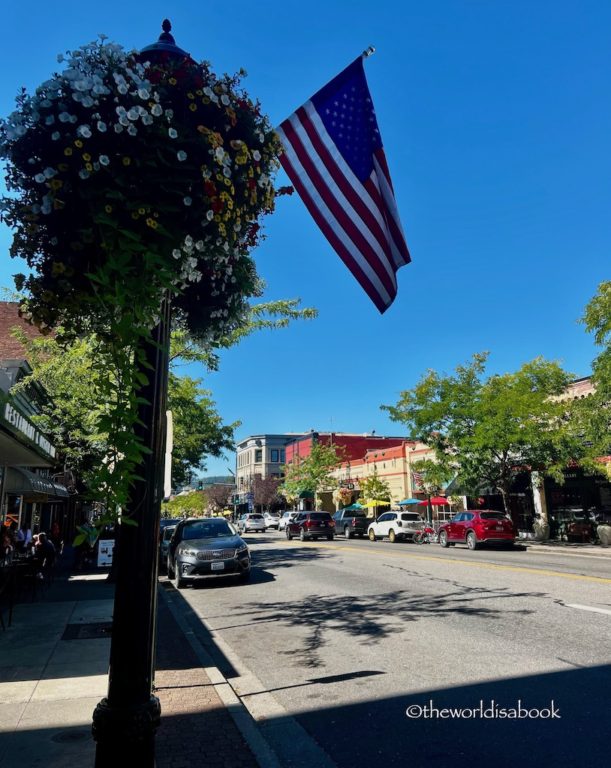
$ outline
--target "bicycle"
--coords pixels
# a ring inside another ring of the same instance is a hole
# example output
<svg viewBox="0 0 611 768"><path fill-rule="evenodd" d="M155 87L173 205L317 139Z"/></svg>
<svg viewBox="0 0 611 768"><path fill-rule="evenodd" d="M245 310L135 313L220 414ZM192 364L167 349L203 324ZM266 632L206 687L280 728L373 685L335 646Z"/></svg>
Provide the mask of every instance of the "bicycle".
<svg viewBox="0 0 611 768"><path fill-rule="evenodd" d="M419 545L427 543L430 544L434 543L438 543L438 535L433 528L427 526L423 529L415 533L413 539L414 543Z"/></svg>

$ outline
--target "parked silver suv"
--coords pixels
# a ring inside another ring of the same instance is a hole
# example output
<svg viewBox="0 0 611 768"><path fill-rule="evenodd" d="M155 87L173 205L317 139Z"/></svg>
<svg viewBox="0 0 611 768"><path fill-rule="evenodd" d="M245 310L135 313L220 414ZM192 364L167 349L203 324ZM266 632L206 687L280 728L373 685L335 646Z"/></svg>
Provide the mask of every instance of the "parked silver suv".
<svg viewBox="0 0 611 768"><path fill-rule="evenodd" d="M263 515L256 513L244 513L239 519L237 524L238 532L242 533L253 532L265 532L266 528L266 523Z"/></svg>

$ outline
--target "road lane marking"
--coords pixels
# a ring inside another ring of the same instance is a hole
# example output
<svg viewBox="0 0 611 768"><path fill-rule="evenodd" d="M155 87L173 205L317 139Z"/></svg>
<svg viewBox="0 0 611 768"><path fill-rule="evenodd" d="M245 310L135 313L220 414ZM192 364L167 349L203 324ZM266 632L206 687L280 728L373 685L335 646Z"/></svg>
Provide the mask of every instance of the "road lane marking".
<svg viewBox="0 0 611 768"><path fill-rule="evenodd" d="M607 615L611 615L611 610L607 609L590 606L583 605L579 604L564 604L568 607L592 612L599 613Z"/></svg>
<svg viewBox="0 0 611 768"><path fill-rule="evenodd" d="M572 580L587 581L597 583L611 584L611 578L574 574L544 569L529 567L504 565L452 558L411 554L407 552L382 552L378 550L368 550L364 548L343 545L337 546L330 544L318 543L320 547L336 551L343 551L355 553L389 557L410 558L420 560L446 563L450 562L478 568L551 576Z"/></svg>

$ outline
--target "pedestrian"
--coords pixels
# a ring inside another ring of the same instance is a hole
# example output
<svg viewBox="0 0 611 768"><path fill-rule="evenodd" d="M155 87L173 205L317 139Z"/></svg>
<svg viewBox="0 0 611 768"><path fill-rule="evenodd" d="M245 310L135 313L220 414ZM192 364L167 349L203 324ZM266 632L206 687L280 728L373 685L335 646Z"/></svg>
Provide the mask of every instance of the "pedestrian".
<svg viewBox="0 0 611 768"><path fill-rule="evenodd" d="M37 578L44 578L45 574L49 573L55 562L56 556L55 548L53 544L43 531L36 536L37 540L34 549L34 556L38 566Z"/></svg>

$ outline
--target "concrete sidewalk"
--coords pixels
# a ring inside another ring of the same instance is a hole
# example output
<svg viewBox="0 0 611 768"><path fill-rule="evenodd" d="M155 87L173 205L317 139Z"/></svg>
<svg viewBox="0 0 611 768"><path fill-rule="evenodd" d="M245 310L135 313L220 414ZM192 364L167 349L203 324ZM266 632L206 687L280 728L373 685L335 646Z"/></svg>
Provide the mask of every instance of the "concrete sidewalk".
<svg viewBox="0 0 611 768"><path fill-rule="evenodd" d="M106 694L114 586L107 583L105 573L61 575L49 586L39 589L35 600L15 604L11 626L0 632L0 768L85 768L94 764L95 746L91 736L91 720L94 707ZM259 765L169 607L162 592L159 601L156 686L162 709L162 718L156 741L157 768L180 768L197 765L217 765L226 768L255 768Z"/></svg>

